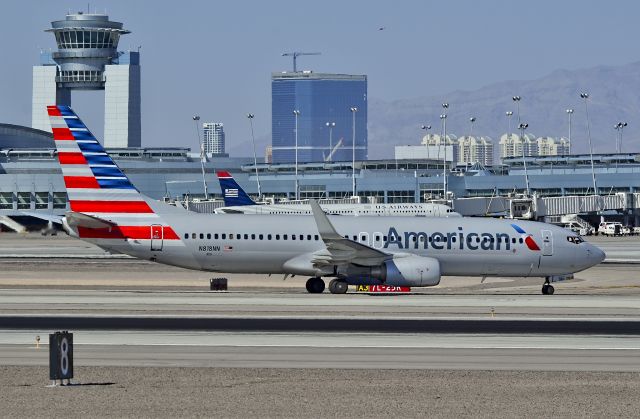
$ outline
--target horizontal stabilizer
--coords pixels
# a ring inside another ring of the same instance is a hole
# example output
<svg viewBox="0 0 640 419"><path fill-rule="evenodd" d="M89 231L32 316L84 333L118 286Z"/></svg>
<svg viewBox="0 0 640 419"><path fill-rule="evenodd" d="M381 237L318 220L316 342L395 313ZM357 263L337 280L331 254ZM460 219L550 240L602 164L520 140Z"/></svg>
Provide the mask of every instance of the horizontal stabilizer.
<svg viewBox="0 0 640 419"><path fill-rule="evenodd" d="M111 222L94 217L86 214L75 212L67 212L65 216L66 216L67 222L70 226L75 227L73 226L95 229L99 229L110 228L116 226L116 224Z"/></svg>

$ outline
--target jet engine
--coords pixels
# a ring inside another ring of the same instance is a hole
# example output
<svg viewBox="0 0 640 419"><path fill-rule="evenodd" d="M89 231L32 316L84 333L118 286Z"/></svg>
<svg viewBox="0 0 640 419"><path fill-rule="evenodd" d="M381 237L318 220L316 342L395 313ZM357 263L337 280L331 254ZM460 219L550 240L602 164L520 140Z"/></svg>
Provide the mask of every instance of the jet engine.
<svg viewBox="0 0 640 419"><path fill-rule="evenodd" d="M338 275L345 279L349 284L360 285L375 285L382 284L396 286L434 286L439 284L440 280L440 265L438 260L434 258L411 255L395 257L379 266L370 267L354 265L350 265L344 268L338 270Z"/></svg>

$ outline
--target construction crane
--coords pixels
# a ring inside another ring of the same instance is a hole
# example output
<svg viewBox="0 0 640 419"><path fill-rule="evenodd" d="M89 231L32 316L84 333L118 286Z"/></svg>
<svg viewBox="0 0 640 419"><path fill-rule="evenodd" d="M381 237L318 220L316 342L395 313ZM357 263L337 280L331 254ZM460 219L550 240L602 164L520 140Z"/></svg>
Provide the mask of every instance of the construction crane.
<svg viewBox="0 0 640 419"><path fill-rule="evenodd" d="M288 56L293 57L293 72L297 72L297 57L303 55L321 55L321 53L319 52L303 52L293 51L295 52L291 52L283 53L282 56Z"/></svg>

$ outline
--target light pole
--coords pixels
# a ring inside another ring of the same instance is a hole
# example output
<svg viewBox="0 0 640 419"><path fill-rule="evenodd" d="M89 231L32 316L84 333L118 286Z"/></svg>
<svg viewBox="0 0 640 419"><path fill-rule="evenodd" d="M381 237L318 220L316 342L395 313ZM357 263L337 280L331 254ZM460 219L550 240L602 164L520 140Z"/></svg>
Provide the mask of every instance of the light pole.
<svg viewBox="0 0 640 419"><path fill-rule="evenodd" d="M206 181L205 173L204 160L205 160L204 145L200 138L198 122L200 120L200 116L196 115L192 117L193 121L194 121L198 139L198 141L200 148L200 158L202 175L205 200L208 200L208 189Z"/></svg>
<svg viewBox="0 0 640 419"><path fill-rule="evenodd" d="M567 154L571 154L571 149L572 143L571 139L572 135L572 116L574 112L574 110L572 109L566 109L566 113L568 114L569 124L569 138L568 136L569 144L569 153Z"/></svg>
<svg viewBox="0 0 640 419"><path fill-rule="evenodd" d="M615 128L617 132L616 145L616 149L617 153L621 153L622 151L622 138L623 130L628 124L625 122L619 122L615 125L614 126L614 130Z"/></svg>
<svg viewBox="0 0 640 419"><path fill-rule="evenodd" d="M520 123L519 128L521 132L522 155L522 156L524 168L524 172L526 188L527 197L530 196L530 189L528 176L527 169L525 154L525 146L524 148L525 140L525 131L528 127L528 123Z"/></svg>
<svg viewBox="0 0 640 419"><path fill-rule="evenodd" d="M473 132L473 127L475 120L476 122L476 117L472 117L469 119L470 125L469 137L471 137Z"/></svg>
<svg viewBox="0 0 640 419"><path fill-rule="evenodd" d="M592 144L590 132L590 124L588 110L588 102L589 94L585 92L580 93L580 97L584 100L585 108L586 120L586 124L588 137L588 141L590 156L591 167L593 187L594 191L594 195L598 195L598 192L595 175L594 165Z"/></svg>
<svg viewBox="0 0 640 419"><path fill-rule="evenodd" d="M298 167L298 118L300 114L300 110L294 110L293 113L295 117L295 196L296 200L299 200L299 190Z"/></svg>
<svg viewBox="0 0 640 419"><path fill-rule="evenodd" d="M521 96L513 96L512 99L515 102L517 106L517 114L518 124L522 123L521 122L520 113L520 106Z"/></svg>
<svg viewBox="0 0 640 419"><path fill-rule="evenodd" d="M355 168L355 139L356 141L355 132L355 128L356 114L358 111L358 107L351 107L350 110L352 114L352 197L356 197L356 191Z"/></svg>
<svg viewBox="0 0 640 419"><path fill-rule="evenodd" d="M508 153L507 152L509 146L512 139L511 136L511 120L513 113L512 111L506 111L505 114L507 118L508 122L507 138L505 146L505 148L500 150L502 154L501 157L507 157Z"/></svg>
<svg viewBox="0 0 640 419"><path fill-rule="evenodd" d="M444 112L440 117L443 122L443 137L444 145L443 168L443 179L444 199L447 200L447 162L446 158L447 150L447 146L446 123L447 115L446 113L450 105L446 102L442 104ZM453 153L452 156L453 158Z"/></svg>
<svg viewBox="0 0 640 419"><path fill-rule="evenodd" d="M431 125L423 125L422 124L421 129L426 131L427 141L427 159L431 158L430 157L429 154L429 146L430 148L429 141L429 130L432 128Z"/></svg>
<svg viewBox="0 0 640 419"><path fill-rule="evenodd" d="M247 117L250 123L251 133L253 148L253 152L255 172L256 176L258 191L258 200L261 201L261 187L260 183L258 170L257 165L257 160L255 140L254 133L253 122L254 114L248 113Z"/></svg>
<svg viewBox="0 0 640 419"><path fill-rule="evenodd" d="M329 161L332 162L333 151L332 138L332 131L336 124L335 122L326 122L326 125L329 129Z"/></svg>

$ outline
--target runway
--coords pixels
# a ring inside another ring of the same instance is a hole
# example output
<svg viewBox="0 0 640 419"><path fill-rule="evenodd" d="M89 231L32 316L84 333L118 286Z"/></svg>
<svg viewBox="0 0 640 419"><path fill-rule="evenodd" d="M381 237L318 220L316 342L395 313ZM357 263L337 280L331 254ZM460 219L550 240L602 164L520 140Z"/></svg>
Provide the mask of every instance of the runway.
<svg viewBox="0 0 640 419"><path fill-rule="evenodd" d="M336 333L261 333L113 331L75 331L74 338L76 364L84 366L180 367L283 368L410 369L503 370L560 371L640 371L640 336L587 336L569 335L561 336L416 334ZM4 365L48 365L47 345L35 348L35 331L12 331L3 331L0 340L0 359Z"/></svg>
<svg viewBox="0 0 640 419"><path fill-rule="evenodd" d="M576 275L576 279L555 284L556 295L540 296L540 278L490 278L482 284L478 278L444 278L438 287L414 290L409 295L370 295L351 292L345 295L308 295L304 290L304 278L289 279L252 275L229 275L229 292L208 292L209 273L183 270L142 261L91 258L92 248L81 247L79 254L90 256L84 259L41 259L0 258L0 365L46 365L45 351L33 349L36 335L45 336L53 330L67 329L75 333L77 359L80 365L141 367L160 366L190 367L343 368L457 369L563 371L638 371L640 348L640 289L633 264L602 265ZM59 256L80 243L68 238L32 238L3 241L4 251L25 255L37 248L60 246L50 252ZM619 256L630 257L626 252L633 240L617 249Z"/></svg>

